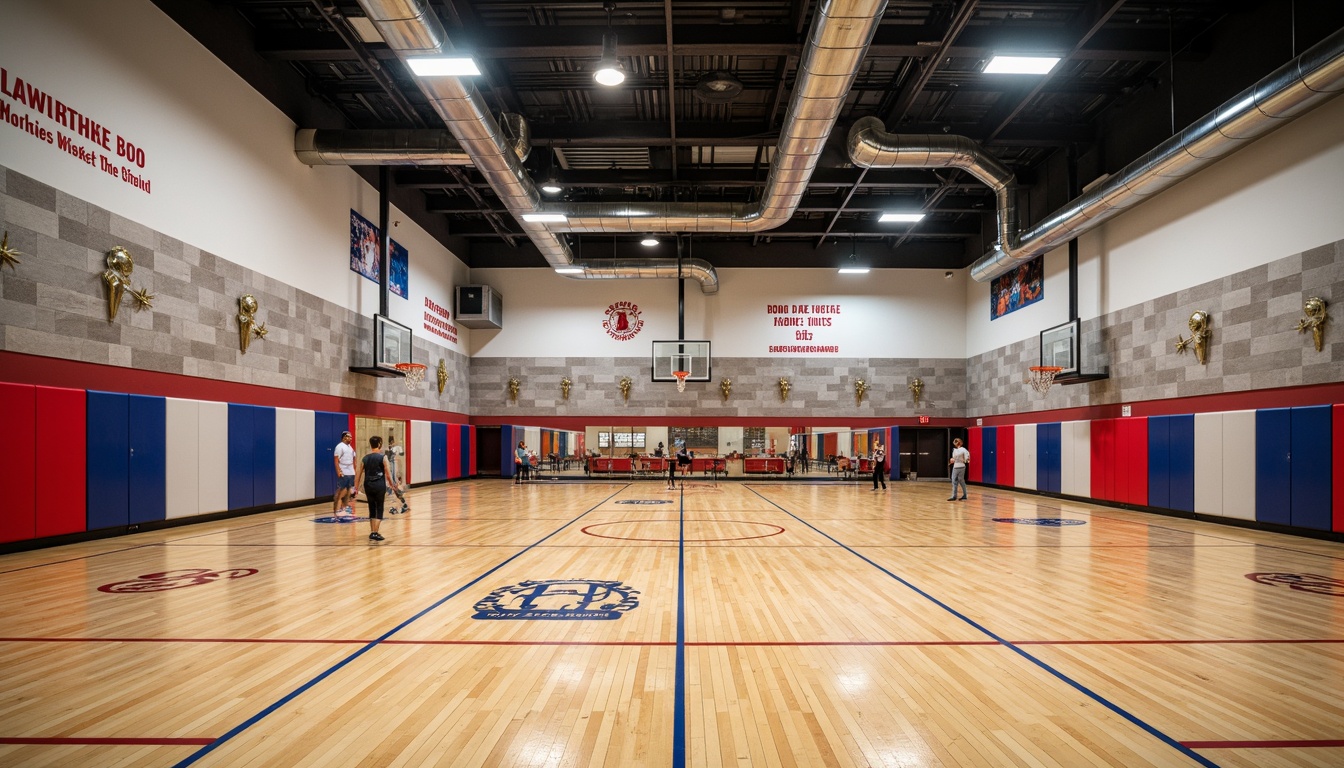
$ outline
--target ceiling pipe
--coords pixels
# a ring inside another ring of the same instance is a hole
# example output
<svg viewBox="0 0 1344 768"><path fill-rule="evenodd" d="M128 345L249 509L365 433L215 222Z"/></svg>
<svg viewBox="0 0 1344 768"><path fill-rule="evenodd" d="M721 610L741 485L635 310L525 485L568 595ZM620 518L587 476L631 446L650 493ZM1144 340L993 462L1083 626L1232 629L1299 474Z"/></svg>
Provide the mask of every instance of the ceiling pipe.
<svg viewBox="0 0 1344 768"><path fill-rule="evenodd" d="M1344 90L1344 28L1336 32L1209 113L1028 230L1015 237L1004 237L971 267L971 276L980 283L1009 272L1022 262L1055 249L1135 205L1171 187L1183 179L1330 100Z"/></svg>
<svg viewBox="0 0 1344 768"><path fill-rule="evenodd" d="M465 166L473 164L473 160L450 132L444 129L396 129L334 130L300 129L295 134L295 151L299 161L311 166L329 165L338 166ZM512 153L522 161L526 160L531 151L530 126L520 114L504 114L501 120L503 131L510 137Z"/></svg>
<svg viewBox="0 0 1344 768"><path fill-rule="evenodd" d="M417 84L490 185L552 267L584 267L576 277L605 276L608 267L575 264L573 254L558 232L646 233L679 232L755 232L771 229L786 222L797 208L886 6L886 0L822 0L810 29L791 100L761 201L754 204L546 204L523 166L506 149L498 127L473 84L458 78L417 78ZM445 53L452 50L441 25L425 0L359 0L361 7L394 52L403 59ZM522 220L525 213L563 213L568 221L546 225ZM712 267L701 275L701 289L708 294L718 289Z"/></svg>

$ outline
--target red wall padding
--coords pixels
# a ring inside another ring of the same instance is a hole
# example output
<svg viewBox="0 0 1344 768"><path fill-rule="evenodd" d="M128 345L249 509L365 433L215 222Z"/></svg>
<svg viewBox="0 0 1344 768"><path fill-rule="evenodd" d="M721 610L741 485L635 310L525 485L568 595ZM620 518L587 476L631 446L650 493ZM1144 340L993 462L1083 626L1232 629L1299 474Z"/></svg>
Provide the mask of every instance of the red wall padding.
<svg viewBox="0 0 1344 768"><path fill-rule="evenodd" d="M1333 497L1332 530L1344 533L1344 404L1334 404L1332 411L1332 462L1333 468L1332 491Z"/></svg>
<svg viewBox="0 0 1344 768"><path fill-rule="evenodd" d="M86 394L85 390L39 386L36 390L37 422L43 426L37 435L36 446L41 460L36 468L37 484L42 492L36 521L38 538L85 531L87 526L86 463Z"/></svg>
<svg viewBox="0 0 1344 768"><path fill-rule="evenodd" d="M1015 427L1011 425L997 427L996 446L997 458L995 484L1010 487L1015 486Z"/></svg>
<svg viewBox="0 0 1344 768"><path fill-rule="evenodd" d="M982 427L970 427L968 431L967 445L965 446L971 454L971 461L967 467L966 478L967 482L981 482L983 476L980 461L981 457L976 454L982 444Z"/></svg>
<svg viewBox="0 0 1344 768"><path fill-rule="evenodd" d="M0 383L0 414L4 414L7 449L4 454L3 491L0 497L0 543L34 538L36 534L36 487L37 423L35 387L31 385Z"/></svg>
<svg viewBox="0 0 1344 768"><path fill-rule="evenodd" d="M1146 417L1132 417L1115 420L1114 495L1111 499L1124 503L1148 505L1148 426Z"/></svg>
<svg viewBox="0 0 1344 768"><path fill-rule="evenodd" d="M1116 500L1116 419L1098 419L1091 422L1090 458L1091 462L1091 496L1096 499L1105 500Z"/></svg>

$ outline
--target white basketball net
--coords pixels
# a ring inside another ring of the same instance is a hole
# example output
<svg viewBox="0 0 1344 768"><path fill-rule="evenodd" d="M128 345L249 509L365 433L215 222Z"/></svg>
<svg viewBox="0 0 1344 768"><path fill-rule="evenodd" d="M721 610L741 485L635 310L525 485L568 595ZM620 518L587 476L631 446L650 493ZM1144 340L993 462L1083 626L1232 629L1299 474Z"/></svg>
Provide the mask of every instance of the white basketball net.
<svg viewBox="0 0 1344 768"><path fill-rule="evenodd" d="M679 393L684 392L687 378L690 374L686 371L677 371L672 373L677 380L677 390Z"/></svg>
<svg viewBox="0 0 1344 768"><path fill-rule="evenodd" d="M1045 394L1052 385L1055 378L1061 369L1057 367L1043 366L1035 366L1029 368L1029 373L1026 381L1037 393Z"/></svg>
<svg viewBox="0 0 1344 768"><path fill-rule="evenodd" d="M409 391L417 391L422 389L427 370L427 366L422 364L410 363L397 364L397 368L404 373L405 385Z"/></svg>

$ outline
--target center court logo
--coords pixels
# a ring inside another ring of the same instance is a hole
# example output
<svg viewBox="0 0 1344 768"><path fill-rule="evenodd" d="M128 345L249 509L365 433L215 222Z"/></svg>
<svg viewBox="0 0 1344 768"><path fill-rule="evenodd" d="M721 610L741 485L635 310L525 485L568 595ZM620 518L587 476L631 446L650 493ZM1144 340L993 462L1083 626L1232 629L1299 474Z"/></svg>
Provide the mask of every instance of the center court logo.
<svg viewBox="0 0 1344 768"><path fill-rule="evenodd" d="M634 499L632 500L620 500L615 502L616 504L625 505L658 505L671 504L671 500L647 499Z"/></svg>
<svg viewBox="0 0 1344 768"><path fill-rule="evenodd" d="M473 618L480 620L613 620L637 606L639 592L617 581L574 579L531 580L497 589L476 604Z"/></svg>
<svg viewBox="0 0 1344 768"><path fill-rule="evenodd" d="M642 328L643 322L638 306L632 302L620 301L609 305L605 312L605 318L602 325L603 329L613 338L623 341L629 340L636 336Z"/></svg>

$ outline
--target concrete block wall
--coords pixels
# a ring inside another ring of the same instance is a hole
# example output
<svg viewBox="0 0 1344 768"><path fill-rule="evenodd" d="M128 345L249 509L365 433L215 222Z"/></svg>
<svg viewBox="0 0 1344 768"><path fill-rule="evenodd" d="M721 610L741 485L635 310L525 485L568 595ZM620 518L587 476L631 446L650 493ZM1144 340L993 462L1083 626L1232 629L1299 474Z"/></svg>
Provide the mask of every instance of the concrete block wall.
<svg viewBox="0 0 1344 768"><path fill-rule="evenodd" d="M467 356L428 341L425 334L415 334L416 359L431 366L423 391L411 395L401 379L379 379L348 372L351 365L369 365L372 359L372 319L364 316L131 221L0 166L0 228L9 232L9 245L22 253L18 267L0 274L0 349L13 352L465 413L470 399ZM132 286L154 294L152 309L137 311L129 300L124 301L115 320L108 321L106 292L101 280L107 250L121 244L133 257ZM259 301L257 317L269 330L264 340L253 340L246 355L239 350L236 316L239 296L250 293ZM433 369L441 358L446 359L451 376L442 396L438 395ZM344 260L334 258L333 268L344 268Z"/></svg>
<svg viewBox="0 0 1344 768"><path fill-rule="evenodd" d="M471 366L472 415L511 417L524 424L528 417L581 416L599 419L603 416L646 417L702 415L709 418L759 417L836 418L878 418L907 417L919 414L951 418L963 417L966 409L965 361L960 359L823 359L713 358L710 382L689 382L684 393L678 393L674 382L651 382L648 358L574 358L511 359L507 358L475 358ZM925 382L920 406L916 409L906 384L916 376ZM855 403L854 382L861 377L870 386L861 405ZM617 382L625 375L633 380L629 401L623 401ZM508 398L507 380L517 376L521 387L516 404ZM780 401L778 379L788 377L791 387L788 401ZM563 400L559 381L567 376L573 384L569 401ZM722 378L732 379L732 393L726 402L719 389Z"/></svg>
<svg viewBox="0 0 1344 768"><path fill-rule="evenodd" d="M1110 367L1110 378L1099 382L1053 387L1042 397L1022 383L1028 366L1039 364L1039 338L1029 338L967 360L968 416L1016 413L1337 382L1344 377L1344 243L1338 241L1082 322L1084 369ZM1192 349L1180 354L1175 351L1176 336L1189 337L1188 318L1197 309L1211 313L1213 335L1206 366L1198 363ZM1331 302L1323 349L1317 353L1310 333L1297 333L1296 324L1304 317L1303 302L1313 295Z"/></svg>

